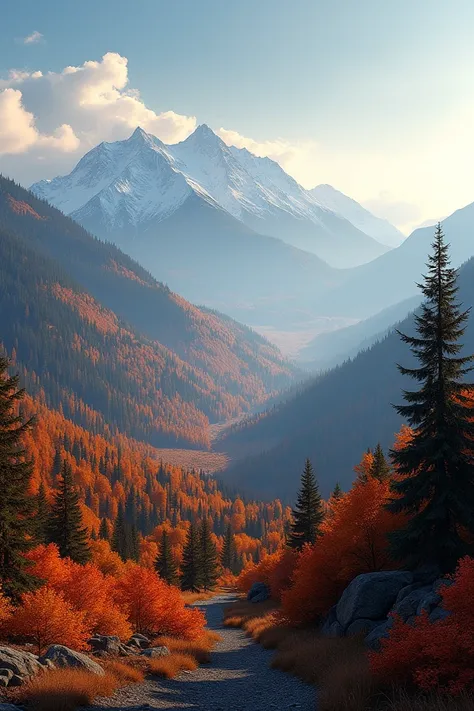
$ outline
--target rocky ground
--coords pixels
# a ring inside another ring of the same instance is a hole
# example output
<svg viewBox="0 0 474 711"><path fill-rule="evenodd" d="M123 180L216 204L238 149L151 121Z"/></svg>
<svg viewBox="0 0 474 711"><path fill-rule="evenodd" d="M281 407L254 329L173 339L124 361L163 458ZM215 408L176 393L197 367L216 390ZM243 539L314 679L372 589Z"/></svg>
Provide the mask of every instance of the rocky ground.
<svg viewBox="0 0 474 711"><path fill-rule="evenodd" d="M272 652L251 641L242 630L222 627L223 606L233 599L228 595L222 595L197 604L206 614L209 629L218 631L222 638L212 655L211 664L202 666L192 672L184 672L175 680L150 679L141 684L130 686L118 691L112 698L98 700L88 711L107 709L111 711L141 711L147 709L193 709L201 711L262 711L296 709L304 711L314 711L316 703L314 688L282 672L270 668Z"/></svg>

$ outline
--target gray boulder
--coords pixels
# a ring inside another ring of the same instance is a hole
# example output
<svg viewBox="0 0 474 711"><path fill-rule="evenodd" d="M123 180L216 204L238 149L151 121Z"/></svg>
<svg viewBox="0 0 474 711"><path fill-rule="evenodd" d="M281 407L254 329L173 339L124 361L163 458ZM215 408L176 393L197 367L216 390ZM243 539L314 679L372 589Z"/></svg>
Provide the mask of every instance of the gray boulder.
<svg viewBox="0 0 474 711"><path fill-rule="evenodd" d="M118 655L120 652L121 643L119 637L115 636L98 635L98 633L88 640L88 644L94 652L103 652L107 654L113 654Z"/></svg>
<svg viewBox="0 0 474 711"><path fill-rule="evenodd" d="M352 636L361 635L365 637L376 628L385 622L385 620L377 620L363 619L363 618L354 621L349 625L345 633L346 636Z"/></svg>
<svg viewBox="0 0 474 711"><path fill-rule="evenodd" d="M70 667L79 668L94 674L101 676L105 674L103 667L86 655L70 649L62 645L51 645L46 653L39 661L44 664L49 660L57 667Z"/></svg>
<svg viewBox="0 0 474 711"><path fill-rule="evenodd" d="M445 619L450 616L450 612L439 606L438 606L431 612L429 616L429 620L432 624Z"/></svg>
<svg viewBox="0 0 474 711"><path fill-rule="evenodd" d="M145 636L138 633L134 633L126 645L130 647L135 647L139 649L145 649L150 647L150 640Z"/></svg>
<svg viewBox="0 0 474 711"><path fill-rule="evenodd" d="M381 640L388 637L390 630L393 624L393 619L389 618L384 622L373 629L365 638L365 645L371 649L377 651L381 648Z"/></svg>
<svg viewBox="0 0 474 711"><path fill-rule="evenodd" d="M14 675L12 670L10 669L0 669L0 687L4 687L3 688L7 687L10 681L13 676Z"/></svg>
<svg viewBox="0 0 474 711"><path fill-rule="evenodd" d="M31 653L3 646L0 646L0 669L12 670L13 674L25 680L37 674L43 668L37 656Z"/></svg>
<svg viewBox="0 0 474 711"><path fill-rule="evenodd" d="M261 582L255 582L250 589L247 596L247 600L254 603L266 601L270 598L270 591L268 587L265 583Z"/></svg>
<svg viewBox="0 0 474 711"><path fill-rule="evenodd" d="M160 646L158 647L153 647L146 649L141 652L141 656L144 656L148 658L156 658L169 655L171 651L165 646Z"/></svg>
<svg viewBox="0 0 474 711"><path fill-rule="evenodd" d="M406 586L411 584L413 580L411 572L406 571L385 571L359 575L350 583L341 596L336 609L337 619L344 629L357 619L379 620L385 617L394 603L400 590Z"/></svg>
<svg viewBox="0 0 474 711"><path fill-rule="evenodd" d="M441 597L438 593L431 589L420 601L417 609L416 614L419 615L424 611L425 611L429 614L438 606L441 601Z"/></svg>
<svg viewBox="0 0 474 711"><path fill-rule="evenodd" d="M405 622L411 617L416 615L419 607L427 597L432 594L432 589L430 585L426 587L416 588L400 600L400 596L397 597L397 600L391 612L398 614Z"/></svg>

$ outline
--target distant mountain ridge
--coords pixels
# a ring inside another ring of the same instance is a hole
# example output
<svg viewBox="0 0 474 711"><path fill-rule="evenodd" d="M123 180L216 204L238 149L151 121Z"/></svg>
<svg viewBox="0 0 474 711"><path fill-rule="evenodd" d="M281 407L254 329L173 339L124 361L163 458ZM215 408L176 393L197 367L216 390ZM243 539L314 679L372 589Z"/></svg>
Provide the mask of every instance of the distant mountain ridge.
<svg viewBox="0 0 474 711"><path fill-rule="evenodd" d="M1 343L33 377L32 382L46 391L52 407L72 408L79 421L88 413L105 427L118 428L136 438L161 446L183 446L205 448L209 446L209 424L247 411L299 377L298 371L266 340L246 327L225 316L200 310L172 292L114 246L97 240L69 218L11 181L0 177L0 287Z"/></svg>
<svg viewBox="0 0 474 711"><path fill-rule="evenodd" d="M98 235L114 240L115 231L129 231L129 239L149 230L184 207L191 195L214 208L223 210L258 233L279 238L296 247L311 252L336 267L348 267L366 262L387 251L388 247L372 235L367 234L302 187L272 160L255 156L247 150L227 146L207 125L201 125L182 143L167 145L138 127L128 140L100 144L84 156L69 175L39 182L30 187L34 193L50 202Z"/></svg>

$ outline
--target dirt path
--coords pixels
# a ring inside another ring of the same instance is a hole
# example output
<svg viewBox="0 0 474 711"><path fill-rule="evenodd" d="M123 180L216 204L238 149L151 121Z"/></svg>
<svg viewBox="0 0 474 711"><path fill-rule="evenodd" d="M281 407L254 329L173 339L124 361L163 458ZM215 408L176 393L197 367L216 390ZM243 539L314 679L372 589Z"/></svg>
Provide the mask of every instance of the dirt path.
<svg viewBox="0 0 474 711"><path fill-rule="evenodd" d="M282 672L270 668L271 652L254 643L239 629L226 628L222 626L223 606L233 598L228 594L197 604L206 614L209 628L219 632L222 638L212 655L211 664L202 666L192 672L184 672L175 680L148 680L141 684L123 688L112 698L102 700L89 710L106 709L116 711L141 711L147 709L192 709L202 711L262 711L296 709L304 711L315 711L315 689Z"/></svg>

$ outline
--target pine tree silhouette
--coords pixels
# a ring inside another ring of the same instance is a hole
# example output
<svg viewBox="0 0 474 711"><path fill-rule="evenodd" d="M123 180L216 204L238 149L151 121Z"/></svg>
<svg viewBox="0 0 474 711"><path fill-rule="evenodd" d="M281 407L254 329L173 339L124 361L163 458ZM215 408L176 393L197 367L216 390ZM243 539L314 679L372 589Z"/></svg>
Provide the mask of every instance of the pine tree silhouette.
<svg viewBox="0 0 474 711"><path fill-rule="evenodd" d="M22 443L23 434L32 426L32 420L25 421L14 413L16 405L24 397L24 391L18 388L19 376L9 376L7 370L10 363L6 357L0 356L0 584L4 593L17 602L22 593L34 588L39 581L28 572L28 563L24 556L34 542L34 521L32 517L34 510L34 500L28 495L33 465L27 459Z"/></svg>
<svg viewBox="0 0 474 711"><path fill-rule="evenodd" d="M49 530L49 540L57 544L61 557L68 557L78 563L84 564L90 560L91 554L88 542L88 532L82 525L82 515L79 500L79 496L73 484L72 467L64 460L62 467L58 488L51 511Z"/></svg>
<svg viewBox="0 0 474 711"><path fill-rule="evenodd" d="M457 272L450 267L448 249L441 227L438 223L427 267L428 271L420 288L425 298L419 314L415 315L416 337L399 333L403 341L408 344L420 365L416 368L399 367L400 371L420 383L420 390L404 392L405 404L395 408L412 425L413 437L402 449L390 452L399 476L392 483L394 496L388 507L392 512L405 512L409 515L408 523L391 537L394 556L412 568L425 563L438 565L442 572L453 571L460 557L474 551L470 541L474 532L474 461L473 448L474 426L474 407L468 395L473 393L474 386L464 382L464 376L472 370L473 356L461 357L461 340L469 312L462 311L456 300L457 288Z"/></svg>
<svg viewBox="0 0 474 711"><path fill-rule="evenodd" d="M160 551L155 562L155 568L160 577L169 584L176 585L178 581L177 567L173 557L171 545L167 531L164 529L162 536Z"/></svg>
<svg viewBox="0 0 474 711"><path fill-rule="evenodd" d="M307 543L314 544L320 533L320 527L324 517L324 512L322 500L310 460L306 459L305 467L301 479L301 486L296 505L292 513L293 517L289 542L290 547L300 550Z"/></svg>

